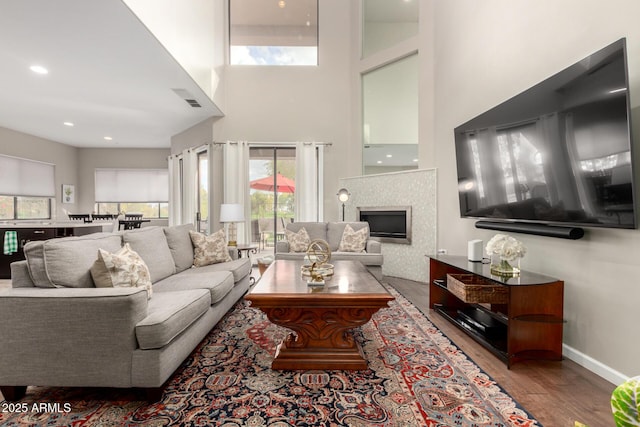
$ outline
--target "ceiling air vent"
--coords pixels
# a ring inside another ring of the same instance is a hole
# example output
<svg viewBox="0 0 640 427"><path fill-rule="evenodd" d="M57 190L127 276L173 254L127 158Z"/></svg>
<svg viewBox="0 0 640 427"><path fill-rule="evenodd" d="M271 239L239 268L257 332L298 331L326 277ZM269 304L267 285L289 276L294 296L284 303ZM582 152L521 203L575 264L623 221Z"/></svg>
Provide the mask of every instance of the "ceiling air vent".
<svg viewBox="0 0 640 427"><path fill-rule="evenodd" d="M175 89L175 88L171 90L175 93L192 107L196 108L200 108L201 106L200 104L194 97L190 92L184 89Z"/></svg>

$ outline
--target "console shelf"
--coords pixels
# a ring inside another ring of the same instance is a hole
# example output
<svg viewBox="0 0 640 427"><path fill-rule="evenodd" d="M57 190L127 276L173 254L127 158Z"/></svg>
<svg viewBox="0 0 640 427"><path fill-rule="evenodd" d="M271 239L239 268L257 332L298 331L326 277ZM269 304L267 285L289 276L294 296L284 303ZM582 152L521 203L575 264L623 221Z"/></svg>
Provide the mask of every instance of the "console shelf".
<svg viewBox="0 0 640 427"><path fill-rule="evenodd" d="M434 311L458 327L486 349L506 363L508 367L520 360L533 359L562 360L563 310L563 292L564 282L548 276L522 271L519 277L503 278L491 274L489 265L476 262L471 262L462 256L435 255L429 256L430 268L430 282L429 305ZM447 289L446 274L473 274L508 288L508 298L506 304L481 304L467 303L457 297Z"/></svg>

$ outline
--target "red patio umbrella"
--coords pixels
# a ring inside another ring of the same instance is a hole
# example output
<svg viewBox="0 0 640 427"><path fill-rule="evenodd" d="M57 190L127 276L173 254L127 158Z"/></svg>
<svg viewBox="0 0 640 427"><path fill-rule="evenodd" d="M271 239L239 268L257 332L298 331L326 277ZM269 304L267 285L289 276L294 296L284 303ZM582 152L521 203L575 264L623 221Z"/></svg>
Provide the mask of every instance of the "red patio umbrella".
<svg viewBox="0 0 640 427"><path fill-rule="evenodd" d="M250 188L258 190L269 191L274 191L274 187L276 187L276 192L281 193L295 193L295 182L289 178L285 177L278 172L275 177L275 184L274 181L274 176L269 176L251 181L250 182Z"/></svg>

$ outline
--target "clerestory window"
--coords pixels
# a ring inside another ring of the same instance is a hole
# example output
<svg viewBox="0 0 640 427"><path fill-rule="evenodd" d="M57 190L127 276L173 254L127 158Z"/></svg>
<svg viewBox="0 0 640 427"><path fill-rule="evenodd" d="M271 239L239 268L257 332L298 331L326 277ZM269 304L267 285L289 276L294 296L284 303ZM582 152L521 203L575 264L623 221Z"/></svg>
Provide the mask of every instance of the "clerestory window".
<svg viewBox="0 0 640 427"><path fill-rule="evenodd" d="M292 66L316 66L318 62L318 0L229 0L230 57L230 65L269 65Z"/></svg>

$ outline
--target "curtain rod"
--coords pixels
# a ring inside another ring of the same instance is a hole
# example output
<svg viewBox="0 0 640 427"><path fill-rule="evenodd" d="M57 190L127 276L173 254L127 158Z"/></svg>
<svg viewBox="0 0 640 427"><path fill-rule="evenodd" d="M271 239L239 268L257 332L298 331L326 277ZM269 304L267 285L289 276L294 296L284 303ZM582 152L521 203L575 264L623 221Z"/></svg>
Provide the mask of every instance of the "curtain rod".
<svg viewBox="0 0 640 427"><path fill-rule="evenodd" d="M313 143L317 145L332 146L332 142L327 142L305 141L296 141L292 142L288 141L269 142L251 141L228 141L224 142L218 141L212 141L211 144L216 145L225 145L226 143L235 144L239 142L246 142L250 145L281 145L279 146L286 145L295 146L296 142L301 142L306 145L309 145Z"/></svg>

